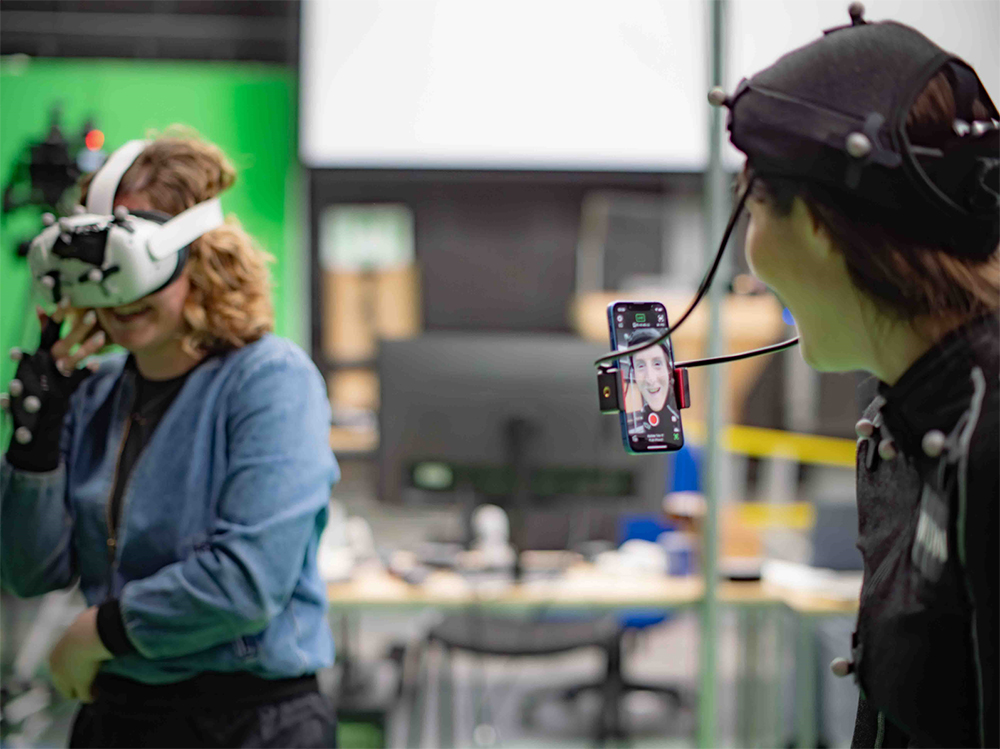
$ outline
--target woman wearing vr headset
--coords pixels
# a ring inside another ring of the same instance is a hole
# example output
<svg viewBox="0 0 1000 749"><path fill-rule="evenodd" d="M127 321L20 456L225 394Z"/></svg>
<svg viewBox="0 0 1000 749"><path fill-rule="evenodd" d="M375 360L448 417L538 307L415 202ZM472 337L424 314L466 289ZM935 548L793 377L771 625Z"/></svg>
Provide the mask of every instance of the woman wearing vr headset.
<svg viewBox="0 0 1000 749"><path fill-rule="evenodd" d="M998 377L1000 291L997 110L971 68L912 29L892 22L867 23L859 4L853 4L851 25L828 31L823 38L786 55L727 95L716 89L709 98L728 109L731 141L748 156L740 182L749 212L745 254L755 274L778 294L796 318L803 358L819 371L867 370L878 379L877 394L858 423L858 508L864 579L857 625L848 655L830 665L838 676L852 674L862 689L853 746L998 746L998 525Z"/></svg>
<svg viewBox="0 0 1000 749"><path fill-rule="evenodd" d="M332 663L332 637L325 618L326 594L316 566L316 551L338 469L328 444L329 409L323 380L301 349L271 334L273 322L266 257L234 220L224 221L216 196L232 184L236 173L218 148L187 133L123 145L83 187L81 214L55 221L33 242L28 261L41 291L59 303L51 322L42 312L43 340L36 354L21 355L8 403L17 429L2 464L2 581L5 588L24 597L64 588L78 580L89 607L72 623L50 654L51 675L60 692L84 702L73 726L70 746L335 746L335 712L317 686L315 672ZM108 355L91 371L79 365L107 341L122 346L128 353ZM70 310L74 321L61 340L57 325Z"/></svg>

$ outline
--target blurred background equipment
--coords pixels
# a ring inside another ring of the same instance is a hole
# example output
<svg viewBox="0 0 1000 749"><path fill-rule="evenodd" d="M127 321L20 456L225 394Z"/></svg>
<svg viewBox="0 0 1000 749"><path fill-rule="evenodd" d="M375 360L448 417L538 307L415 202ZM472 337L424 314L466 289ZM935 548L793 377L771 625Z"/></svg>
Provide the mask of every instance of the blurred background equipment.
<svg viewBox="0 0 1000 749"><path fill-rule="evenodd" d="M107 157L103 149L104 135L89 118L82 127L78 138L67 140L60 123L60 111L57 105L52 109L47 134L39 141L29 141L18 158L4 187L2 210L5 215L22 208L31 207L59 214L66 214L71 209L76 182L82 174L97 170ZM30 238L17 242L17 256L26 256Z"/></svg>

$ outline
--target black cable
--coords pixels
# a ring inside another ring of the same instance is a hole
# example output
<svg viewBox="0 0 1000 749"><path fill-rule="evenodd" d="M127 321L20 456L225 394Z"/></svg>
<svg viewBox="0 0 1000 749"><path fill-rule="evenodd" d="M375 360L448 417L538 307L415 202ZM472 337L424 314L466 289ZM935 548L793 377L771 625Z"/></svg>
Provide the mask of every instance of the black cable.
<svg viewBox="0 0 1000 749"><path fill-rule="evenodd" d="M637 346L625 348L617 352L613 352L601 357L594 362L595 366L646 350L662 343L685 321L704 297L714 278L729 240L738 220L756 178L752 176L733 210L720 243L719 249L694 298L687 309L676 322L657 338Z"/></svg>
<svg viewBox="0 0 1000 749"><path fill-rule="evenodd" d="M779 343L757 349L737 353L723 356L707 358L675 363L675 368L691 368L724 363L776 352L789 348L799 343L799 338L796 337Z"/></svg>

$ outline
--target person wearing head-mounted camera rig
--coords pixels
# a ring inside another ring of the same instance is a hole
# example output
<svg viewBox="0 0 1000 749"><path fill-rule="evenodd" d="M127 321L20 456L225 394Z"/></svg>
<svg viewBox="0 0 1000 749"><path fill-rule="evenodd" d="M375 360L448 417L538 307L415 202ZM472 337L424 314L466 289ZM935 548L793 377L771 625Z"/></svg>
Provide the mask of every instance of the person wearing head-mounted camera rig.
<svg viewBox="0 0 1000 749"><path fill-rule="evenodd" d="M72 217L45 217L46 228L31 244L27 259L39 292L57 307L51 318L39 310L43 331L36 353L11 352L19 363L4 403L14 419L13 439L0 467L0 583L20 597L37 595L78 582L89 607L71 624L50 655L51 676L59 691L84 703L73 724L70 746L333 746L336 713L318 688L314 672L332 663L332 637L325 618L325 590L317 570L316 551L338 469L328 444L329 405L320 373L300 348L274 336L266 258L235 221L225 221L217 195L233 183L236 174L219 149L186 132L122 145L83 187L83 204ZM107 355L90 369L78 366L109 341L128 353ZM60 338L64 317L72 322Z"/></svg>
<svg viewBox="0 0 1000 749"><path fill-rule="evenodd" d="M998 568L998 415L1000 272L998 261L1000 170L997 110L972 68L913 29L894 22L866 23L860 3L852 4L850 25L834 29L741 83L732 94L714 89L710 101L728 107L730 140L748 156L740 182L749 216L745 251L753 272L776 292L795 316L804 360L821 371L867 370L878 378L878 393L857 425L858 500L864 583L850 656L831 664L836 675L853 674L862 689L853 746L998 746Z"/></svg>

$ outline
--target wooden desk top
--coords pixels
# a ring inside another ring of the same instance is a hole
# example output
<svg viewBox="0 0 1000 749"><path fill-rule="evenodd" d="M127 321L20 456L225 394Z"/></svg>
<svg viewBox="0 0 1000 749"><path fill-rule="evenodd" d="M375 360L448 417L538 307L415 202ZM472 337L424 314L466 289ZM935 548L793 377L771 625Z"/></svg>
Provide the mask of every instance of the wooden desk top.
<svg viewBox="0 0 1000 749"><path fill-rule="evenodd" d="M853 615L857 613L859 600L829 595L819 591L807 591L788 589L765 584L764 588L768 589L786 605L798 614L809 616L840 615Z"/></svg>
<svg viewBox="0 0 1000 749"><path fill-rule="evenodd" d="M626 578L598 573L588 569L571 569L563 575L546 579L530 580L516 584L500 580L471 583L456 572L446 571L433 572L421 585L412 585L383 572L365 572L348 582L328 584L328 595L332 607L384 605L455 606L478 604L511 607L541 605L599 607L689 605L699 602L703 594L703 581L696 577L676 577L641 575Z"/></svg>
<svg viewBox="0 0 1000 749"><path fill-rule="evenodd" d="M549 579L531 580L517 584L501 581L472 584L454 571L433 572L421 585L411 585L383 571L366 571L347 582L330 583L327 590L332 609L386 606L421 606L448 607L474 604L510 608L540 606L598 608L678 607L696 605L704 598L704 580L699 577L675 577L637 574L629 577L598 572L587 565L569 569L564 575ZM720 581L717 591L718 599L723 605L754 606L784 604L797 613L805 615L851 614L857 610L857 602L813 592L795 591L757 582Z"/></svg>

